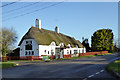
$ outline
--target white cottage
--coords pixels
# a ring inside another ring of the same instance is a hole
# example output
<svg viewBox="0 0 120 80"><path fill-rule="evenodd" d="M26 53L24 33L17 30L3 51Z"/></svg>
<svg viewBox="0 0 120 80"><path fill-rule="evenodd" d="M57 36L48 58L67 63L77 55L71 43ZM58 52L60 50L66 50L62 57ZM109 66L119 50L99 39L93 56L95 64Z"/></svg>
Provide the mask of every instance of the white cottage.
<svg viewBox="0 0 120 80"><path fill-rule="evenodd" d="M52 55L53 57L53 55L57 57L59 56L57 55L62 55L60 56L62 59L63 55L70 55L80 53L86 53L86 49L85 48L80 42L81 41L76 40L72 37L67 36L63 34L59 33L59 28L57 27L56 26L55 31L52 31L44 29L41 28L41 20L40 22L37 18L36 20L36 27L33 27L33 25L25 35L24 35L19 44L20 48L20 57L34 56L39 57L47 55L50 56Z"/></svg>

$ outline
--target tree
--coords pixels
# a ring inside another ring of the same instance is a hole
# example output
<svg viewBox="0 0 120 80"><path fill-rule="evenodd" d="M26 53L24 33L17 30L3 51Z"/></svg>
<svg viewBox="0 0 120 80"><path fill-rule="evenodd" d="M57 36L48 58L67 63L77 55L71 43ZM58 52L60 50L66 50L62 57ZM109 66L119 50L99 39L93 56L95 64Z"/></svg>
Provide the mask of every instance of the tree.
<svg viewBox="0 0 120 80"><path fill-rule="evenodd" d="M86 48L86 52L89 52L91 50L89 46L88 39L85 39L82 43L85 48Z"/></svg>
<svg viewBox="0 0 120 80"><path fill-rule="evenodd" d="M99 29L101 30L97 30L96 33L95 31L92 37L91 38L91 47L93 51L105 51L106 50L111 51L113 48L113 33L111 29Z"/></svg>
<svg viewBox="0 0 120 80"><path fill-rule="evenodd" d="M2 45L1 42L2 44L1 40L2 42L1 35L2 37L2 32L0 28L0 57L2 57L2 53L1 55L2 51Z"/></svg>
<svg viewBox="0 0 120 80"><path fill-rule="evenodd" d="M0 44L2 44L2 49L1 47L2 55L3 56L5 57L7 53L7 52L13 45L17 40L16 32L13 30L13 28L8 29L10 28L2 28L1 31L2 29L2 33L0 33L1 36L2 34L0 41L1 39Z"/></svg>
<svg viewBox="0 0 120 80"><path fill-rule="evenodd" d="M117 35L119 35L118 38L118 47L120 53L120 34Z"/></svg>

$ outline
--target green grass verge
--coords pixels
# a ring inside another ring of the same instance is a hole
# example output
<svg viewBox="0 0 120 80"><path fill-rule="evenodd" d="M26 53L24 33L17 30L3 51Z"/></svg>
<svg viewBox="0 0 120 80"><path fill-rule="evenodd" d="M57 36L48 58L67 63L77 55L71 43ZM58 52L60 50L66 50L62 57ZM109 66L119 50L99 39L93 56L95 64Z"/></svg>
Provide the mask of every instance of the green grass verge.
<svg viewBox="0 0 120 80"><path fill-rule="evenodd" d="M87 55L89 56L85 56L73 57L69 59L75 59L84 58L95 57L97 56L94 55Z"/></svg>
<svg viewBox="0 0 120 80"><path fill-rule="evenodd" d="M13 67L19 65L15 63L4 62L0 62L0 69L8 68Z"/></svg>
<svg viewBox="0 0 120 80"><path fill-rule="evenodd" d="M111 63L107 66L107 70L111 72L112 70L120 74L120 59L118 60L117 60Z"/></svg>
<svg viewBox="0 0 120 80"><path fill-rule="evenodd" d="M95 55L90 55L86 56L82 56L76 57L67 58L55 59L50 59L53 60L66 60L75 59L84 58L95 57Z"/></svg>
<svg viewBox="0 0 120 80"><path fill-rule="evenodd" d="M98 55L94 55L82 56L77 57L67 58L55 59L51 59L54 60L66 60L73 59L86 58L92 57L101 56L101 54L100 54ZM105 53L107 54L102 54L103 55L108 55L113 53Z"/></svg>
<svg viewBox="0 0 120 80"><path fill-rule="evenodd" d="M111 54L113 53L105 53L107 54L101 54L95 56L107 55Z"/></svg>

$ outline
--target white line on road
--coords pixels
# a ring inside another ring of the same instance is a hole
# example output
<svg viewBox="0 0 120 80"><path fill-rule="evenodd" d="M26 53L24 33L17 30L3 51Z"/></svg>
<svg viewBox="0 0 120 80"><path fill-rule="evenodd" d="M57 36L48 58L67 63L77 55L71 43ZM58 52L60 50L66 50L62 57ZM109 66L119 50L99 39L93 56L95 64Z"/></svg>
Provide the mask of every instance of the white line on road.
<svg viewBox="0 0 120 80"><path fill-rule="evenodd" d="M89 75L91 76L87 76L90 78L94 76L95 75Z"/></svg>
<svg viewBox="0 0 120 80"><path fill-rule="evenodd" d="M101 72L105 71L103 70L99 71Z"/></svg>
<svg viewBox="0 0 120 80"><path fill-rule="evenodd" d="M118 57L109 61L114 61L118 59L120 59L120 57Z"/></svg>
<svg viewBox="0 0 120 80"><path fill-rule="evenodd" d="M98 72L94 74L99 74L101 72Z"/></svg>
<svg viewBox="0 0 120 80"><path fill-rule="evenodd" d="M95 73L95 74L99 74L99 73L104 71L105 70L100 70L100 71ZM90 78L94 76L95 75L92 75L88 76L88 78ZM87 78L83 79L83 80L87 80L85 79Z"/></svg>

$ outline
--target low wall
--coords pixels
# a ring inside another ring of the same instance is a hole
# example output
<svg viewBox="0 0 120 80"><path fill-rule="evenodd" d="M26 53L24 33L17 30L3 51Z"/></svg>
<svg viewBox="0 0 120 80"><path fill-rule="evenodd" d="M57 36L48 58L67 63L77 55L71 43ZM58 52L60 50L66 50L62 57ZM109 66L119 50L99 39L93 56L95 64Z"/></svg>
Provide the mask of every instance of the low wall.
<svg viewBox="0 0 120 80"><path fill-rule="evenodd" d="M48 57L51 59L55 59L55 55L52 55Z"/></svg>
<svg viewBox="0 0 120 80"><path fill-rule="evenodd" d="M69 55L63 55L63 58L71 58L71 57L70 53Z"/></svg>
<svg viewBox="0 0 120 80"><path fill-rule="evenodd" d="M42 60L42 56L23 56L25 57L20 57L20 60Z"/></svg>
<svg viewBox="0 0 120 80"><path fill-rule="evenodd" d="M109 52L107 51L100 51L98 52L92 52L80 53L80 56L84 56L93 55L105 54Z"/></svg>
<svg viewBox="0 0 120 80"><path fill-rule="evenodd" d="M26 56L20 57L16 56L12 57L2 57L2 61L13 60L42 60L43 56L45 56L47 55L44 55L40 56ZM94 55L105 54L109 52L107 51L101 51L97 52L91 52L81 53L75 54L69 55L71 54L65 55L63 55L63 58L67 58L76 57L83 56ZM49 58L51 59L55 59L55 55L50 55ZM60 57L59 55L58 57Z"/></svg>

